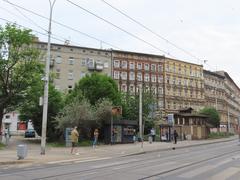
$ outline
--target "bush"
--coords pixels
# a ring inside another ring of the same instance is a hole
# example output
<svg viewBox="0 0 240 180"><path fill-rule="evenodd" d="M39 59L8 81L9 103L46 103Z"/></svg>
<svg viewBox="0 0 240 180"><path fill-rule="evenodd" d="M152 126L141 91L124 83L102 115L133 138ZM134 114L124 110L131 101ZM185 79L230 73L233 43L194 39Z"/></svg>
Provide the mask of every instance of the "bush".
<svg viewBox="0 0 240 180"><path fill-rule="evenodd" d="M235 135L233 133L223 132L213 132L209 134L208 137L208 138L212 139L225 138Z"/></svg>

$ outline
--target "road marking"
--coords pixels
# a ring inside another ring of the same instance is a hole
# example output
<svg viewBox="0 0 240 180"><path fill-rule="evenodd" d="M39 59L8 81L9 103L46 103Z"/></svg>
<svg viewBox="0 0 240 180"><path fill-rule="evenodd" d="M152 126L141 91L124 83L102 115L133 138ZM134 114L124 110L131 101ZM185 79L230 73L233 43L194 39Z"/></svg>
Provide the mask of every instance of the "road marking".
<svg viewBox="0 0 240 180"><path fill-rule="evenodd" d="M77 161L74 161L74 163L86 162L97 161L101 160L112 159L112 157L104 157L106 158L101 158L89 159Z"/></svg>
<svg viewBox="0 0 240 180"><path fill-rule="evenodd" d="M230 159L226 159L217 163L213 165L209 165L198 168L200 167L195 168L197 169L191 170L189 171L191 172L186 172L180 175L179 177L186 178L192 178L205 172L209 171L218 167L224 164L228 163L232 161L232 159L228 158Z"/></svg>
<svg viewBox="0 0 240 180"><path fill-rule="evenodd" d="M92 157L84 158L68 159L69 160L61 160L48 162L47 164L55 164L59 163L72 162L81 160L90 159L98 158L95 156L96 157L93 156Z"/></svg>
<svg viewBox="0 0 240 180"><path fill-rule="evenodd" d="M193 177L203 173L212 169L216 167L214 166L207 165L207 166L200 167L196 167L198 168L194 170L190 170L189 172L184 173L180 175L179 176L179 177L184 178L193 178Z"/></svg>
<svg viewBox="0 0 240 180"><path fill-rule="evenodd" d="M134 159L132 160L118 161L118 162L103 164L105 165L100 165L92 166L92 168L101 168L111 166L125 164L132 162L135 162L139 160L135 159Z"/></svg>
<svg viewBox="0 0 240 180"><path fill-rule="evenodd" d="M230 177L239 172L240 172L240 169L235 167L232 167L228 168L223 171L222 171L219 173L211 177L210 179L213 180L219 179L220 180L224 180Z"/></svg>

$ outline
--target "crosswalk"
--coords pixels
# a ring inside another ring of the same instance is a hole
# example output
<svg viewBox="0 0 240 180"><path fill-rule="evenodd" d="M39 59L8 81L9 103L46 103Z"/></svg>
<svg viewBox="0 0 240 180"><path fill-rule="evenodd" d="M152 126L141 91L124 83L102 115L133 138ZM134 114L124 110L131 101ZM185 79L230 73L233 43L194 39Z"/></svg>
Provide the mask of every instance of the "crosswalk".
<svg viewBox="0 0 240 180"><path fill-rule="evenodd" d="M174 177L177 179L182 179L180 180L189 179L193 179L198 180L196 179L203 180L240 180L240 165L239 156L234 156L236 157L230 157L219 161L201 165L201 166L190 167L177 173L175 171L175 173L171 175L165 176L166 179L172 179L169 177Z"/></svg>

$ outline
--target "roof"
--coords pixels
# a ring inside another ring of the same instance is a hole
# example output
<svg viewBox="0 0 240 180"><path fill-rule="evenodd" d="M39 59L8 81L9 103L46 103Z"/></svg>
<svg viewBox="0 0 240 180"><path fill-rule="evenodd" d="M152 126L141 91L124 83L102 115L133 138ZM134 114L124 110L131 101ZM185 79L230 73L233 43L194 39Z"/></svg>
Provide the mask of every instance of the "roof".
<svg viewBox="0 0 240 180"><path fill-rule="evenodd" d="M226 77L216 72L209 71L207 70L203 70L203 74L209 74L217 77L223 79Z"/></svg>

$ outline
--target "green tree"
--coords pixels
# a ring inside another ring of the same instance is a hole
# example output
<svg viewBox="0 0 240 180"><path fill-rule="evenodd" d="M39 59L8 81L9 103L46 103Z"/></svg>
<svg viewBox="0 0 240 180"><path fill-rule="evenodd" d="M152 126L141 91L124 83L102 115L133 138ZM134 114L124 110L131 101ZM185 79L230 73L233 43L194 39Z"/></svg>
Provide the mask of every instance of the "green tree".
<svg viewBox="0 0 240 180"><path fill-rule="evenodd" d="M65 106L58 114L56 117L56 121L58 122L58 128L62 131L64 131L65 128L70 127L78 126L80 130L81 134L83 138L90 138L91 134L91 126L95 124L95 111L94 109L88 101L89 100L83 99L80 101L77 99L66 105Z"/></svg>
<svg viewBox="0 0 240 180"><path fill-rule="evenodd" d="M85 76L85 77L81 79L70 94L71 99L77 95L79 95L81 99L81 95L78 94L82 94L86 99L88 99L91 105L95 105L96 102L101 99L106 98L112 101L114 105L119 105L120 101L120 93L118 92L118 88L115 82L112 78L105 75L102 75L97 73L93 73L93 74ZM71 95L74 94L75 96Z"/></svg>
<svg viewBox="0 0 240 180"><path fill-rule="evenodd" d="M111 101L107 99L101 99L103 100L99 100L95 105L95 118L96 124L99 128L100 127L102 126L104 121L110 121L111 119L111 112L112 106L113 106Z"/></svg>
<svg viewBox="0 0 240 180"><path fill-rule="evenodd" d="M209 116L209 123L213 125L215 127L219 127L220 123L220 117L218 112L215 108L211 107L206 107L202 109L202 111L201 109L199 113L205 115Z"/></svg>
<svg viewBox="0 0 240 180"><path fill-rule="evenodd" d="M34 37L31 33L31 30L23 29L18 28L15 24L8 24L4 27L0 27L0 128L1 130L2 120L4 113L12 108L17 106L21 104L24 99L24 95L27 89L33 85L36 81L36 75L43 73L39 63L39 51L31 47Z"/></svg>
<svg viewBox="0 0 240 180"><path fill-rule="evenodd" d="M26 120L27 120L31 119L33 123L34 128L37 132L40 136L41 135L42 125L42 119L43 107L39 105L39 97L43 96L43 85L44 87L43 81L38 80L38 83L34 84L31 88L28 89L26 95L25 94L25 99L20 108L20 118ZM51 82L49 85L49 94L48 109L47 120L48 118L47 127L47 135L49 142L58 138L62 132L58 129L57 130L58 123L55 118L60 110L63 108L63 100L62 95L59 91L55 89L53 84Z"/></svg>

